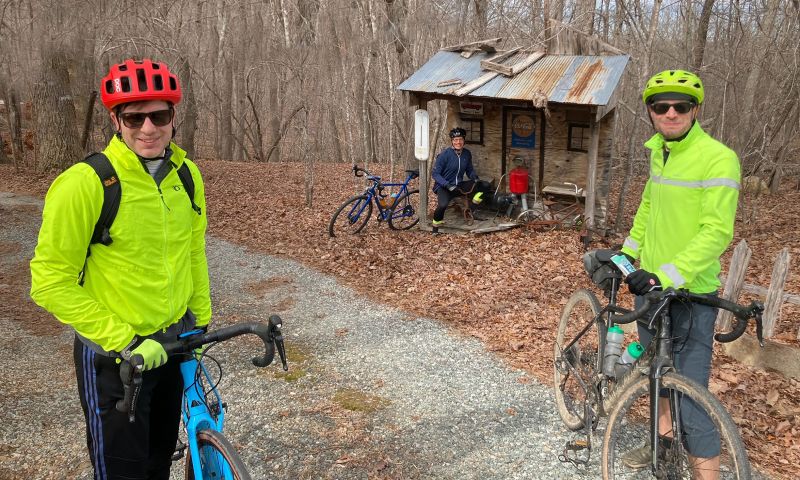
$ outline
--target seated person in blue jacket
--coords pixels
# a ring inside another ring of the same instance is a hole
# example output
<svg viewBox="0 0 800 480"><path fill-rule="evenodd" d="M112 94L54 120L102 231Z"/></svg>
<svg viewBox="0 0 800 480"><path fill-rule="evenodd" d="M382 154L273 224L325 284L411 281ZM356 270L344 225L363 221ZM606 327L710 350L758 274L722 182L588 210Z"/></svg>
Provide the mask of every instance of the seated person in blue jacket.
<svg viewBox="0 0 800 480"><path fill-rule="evenodd" d="M432 224L434 233L438 233L438 227L444 224L444 214L447 207L454 197L465 196L470 200L470 208L480 203L485 193L475 188L478 181L478 176L473 167L471 151L464 148L466 133L464 129L457 127L449 132L452 146L442 151L437 157L432 170L433 186L433 192L437 194L438 205L434 213ZM468 180L462 179L465 174Z"/></svg>

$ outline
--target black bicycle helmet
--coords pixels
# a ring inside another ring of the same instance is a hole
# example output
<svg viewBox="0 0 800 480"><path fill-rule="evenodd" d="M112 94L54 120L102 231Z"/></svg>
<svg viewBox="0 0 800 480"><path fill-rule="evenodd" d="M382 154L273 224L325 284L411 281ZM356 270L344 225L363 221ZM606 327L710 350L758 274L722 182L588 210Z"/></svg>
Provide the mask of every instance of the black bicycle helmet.
<svg viewBox="0 0 800 480"><path fill-rule="evenodd" d="M462 128L458 127L452 129L449 133L449 136L452 140L452 138L461 137L465 138L466 136L466 132L467 131Z"/></svg>

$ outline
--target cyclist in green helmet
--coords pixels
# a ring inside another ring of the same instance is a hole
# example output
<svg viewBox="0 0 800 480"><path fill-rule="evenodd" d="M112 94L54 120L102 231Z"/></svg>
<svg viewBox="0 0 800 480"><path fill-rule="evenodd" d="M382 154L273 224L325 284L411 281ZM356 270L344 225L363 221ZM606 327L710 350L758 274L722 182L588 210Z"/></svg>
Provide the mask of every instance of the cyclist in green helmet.
<svg viewBox="0 0 800 480"><path fill-rule="evenodd" d="M703 83L697 75L683 70L666 70L653 76L646 84L642 96L655 133L644 145L651 150L650 173L629 235L621 251L633 260L639 258L640 268L625 278L630 291L639 297L650 291L669 287L686 289L697 294L716 295L719 287L720 257L732 241L740 183L740 165L736 153L707 134L696 120L705 97ZM675 367L683 374L707 387L709 380L716 309L696 304L676 305L672 308ZM709 418L688 399L682 399L680 408L687 449L692 459L696 478L717 478L720 447L719 436ZM650 464L648 445L625 454L623 461L631 468L644 468ZM659 432L664 442L670 441L672 427L668 401L662 397L660 407ZM639 325L640 340L645 346L652 339L654 332Z"/></svg>

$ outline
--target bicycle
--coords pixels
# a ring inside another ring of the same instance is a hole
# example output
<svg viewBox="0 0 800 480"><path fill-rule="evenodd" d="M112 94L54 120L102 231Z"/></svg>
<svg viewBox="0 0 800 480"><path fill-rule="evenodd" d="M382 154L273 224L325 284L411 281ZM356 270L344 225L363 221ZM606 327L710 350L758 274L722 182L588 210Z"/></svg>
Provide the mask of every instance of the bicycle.
<svg viewBox="0 0 800 480"><path fill-rule="evenodd" d="M272 363L277 348L285 372L288 368L281 330L282 320L276 315L272 315L267 324L257 322L236 325L205 333L201 330L195 330L182 334L176 342L163 344L164 349L168 355L182 355L180 369L183 377L184 389L182 401L182 420L188 443L188 452L184 455L187 445L180 442L172 459L176 461L185 456L184 478L199 480L210 479L247 480L251 478L243 462L233 446L222 433L225 414L227 407L217 389L222 373L221 365L206 353L217 343L244 334L255 334L264 342L265 355L251 359L256 367L265 367ZM120 366L120 376L122 380L124 397L116 403L117 410L127 414L131 423L135 421L138 389L141 385L141 373L142 357L136 354L128 361L123 361ZM215 380L204 364L204 360L211 360L217 365L218 374ZM210 344L201 354L194 354L195 349Z"/></svg>
<svg viewBox="0 0 800 480"><path fill-rule="evenodd" d="M361 194L352 197L344 202L336 211L330 221L328 231L330 237L335 237L337 231L356 234L363 230L372 215L373 202L378 210L377 221L387 221L391 229L398 230L407 230L418 224L419 198L419 189L409 190L408 186L411 181L419 176L419 170L406 170L406 180L402 183L385 183L381 181L381 177L373 175L367 170L354 165L352 169L355 177L365 176L370 183ZM399 187L396 193L386 195L383 190L387 187Z"/></svg>
<svg viewBox="0 0 800 480"><path fill-rule="evenodd" d="M524 210L517 215L516 222L527 224L534 228L554 229L559 228L569 228L581 226L584 222L584 208L582 198L582 189L573 183L565 182L561 186L551 185L543 187L541 200L534 191L534 201L532 207ZM569 201L557 200L557 197L570 199Z"/></svg>
<svg viewBox="0 0 800 480"><path fill-rule="evenodd" d="M688 301L725 309L733 312L737 321L730 332L715 334L715 340L722 342L733 341L743 334L749 319L755 319L758 339L762 342L761 319L763 304L754 301L747 307L713 296L700 295L681 290L668 289L647 294L641 307L631 311L617 306L617 295L623 276L611 261L612 251L600 250L584 255L584 263L594 282L602 287L609 301L604 308L591 290L579 289L570 298L562 311L554 349L555 400L561 419L570 430L583 432L585 438L568 442L559 459L582 467L588 463L592 451L591 434L597 427L600 418L608 416L608 423L603 437L602 462L603 478L691 478L693 468L702 465L691 465L683 441L678 403L682 395L693 399L711 418L720 436L722 445L719 474L723 478L750 479L750 468L745 449L735 424L719 400L704 387L680 374L673 366L670 303L677 301ZM611 326L639 321L656 329L656 334L645 352L627 373L618 378L603 372L607 331ZM664 390L668 391L673 437L670 446L658 440L659 401L655 401ZM638 470L627 469L620 456L648 441L651 449L649 468ZM596 261L589 258L594 253Z"/></svg>

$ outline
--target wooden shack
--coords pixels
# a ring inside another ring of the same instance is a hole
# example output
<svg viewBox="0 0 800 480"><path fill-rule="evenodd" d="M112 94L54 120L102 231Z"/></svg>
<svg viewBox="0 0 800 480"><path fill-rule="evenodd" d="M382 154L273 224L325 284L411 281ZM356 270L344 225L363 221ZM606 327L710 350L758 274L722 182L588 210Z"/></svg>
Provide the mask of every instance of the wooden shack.
<svg viewBox="0 0 800 480"><path fill-rule="evenodd" d="M568 184L576 184L585 203L585 215L589 226L601 225L606 215L607 173L611 161L617 87L629 60L626 54L592 55L553 54L536 48L514 48L504 51L496 50L499 38L441 49L424 65L398 86L399 90L408 92L411 104L425 110L432 99L447 101L447 122L443 132L459 125L467 131L466 146L472 153L474 166L481 178L494 179L502 190L508 188L508 172L520 163L527 167L531 176L528 198L538 197L543 192L566 193ZM430 159L421 162L420 171L428 171L437 152L431 152ZM429 179L424 174L420 186L428 191ZM426 217L421 223L423 229L427 223ZM427 214L427 201L422 213Z"/></svg>

